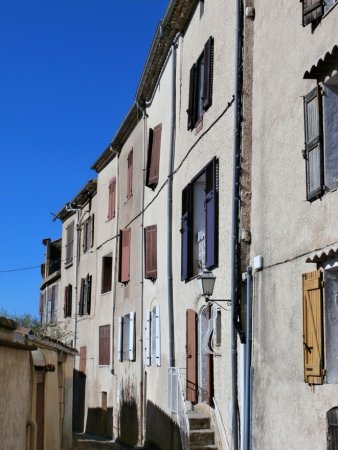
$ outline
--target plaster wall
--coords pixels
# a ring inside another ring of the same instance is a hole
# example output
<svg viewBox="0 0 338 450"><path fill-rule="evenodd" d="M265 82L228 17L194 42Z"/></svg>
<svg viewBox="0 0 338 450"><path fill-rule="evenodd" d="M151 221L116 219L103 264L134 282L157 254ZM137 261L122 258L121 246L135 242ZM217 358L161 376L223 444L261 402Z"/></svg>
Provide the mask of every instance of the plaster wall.
<svg viewBox="0 0 338 450"><path fill-rule="evenodd" d="M301 27L301 4L288 0L281 1L272 8L268 0L255 0L253 79L252 203L251 229L252 235L251 260L257 255L262 255L264 259L263 271L255 275L255 286L253 303L253 448L273 448L277 450L284 448L316 450L326 448L326 412L332 407L337 405L337 386L328 384L312 387L303 382L302 297L301 274L316 269L315 264L304 264L308 254L338 241L336 226L338 218L337 204L338 192L334 191L311 203L306 201L305 163L302 157L304 146L303 96L316 86L315 80L304 80L302 75L337 44L338 8L333 8L312 33L310 25L305 28Z"/></svg>
<svg viewBox="0 0 338 450"><path fill-rule="evenodd" d="M219 161L219 264L213 271L216 281L213 298L220 299L230 299L231 215L232 182L233 92L235 17L234 2L211 1L204 3L204 14L200 18L200 10L198 5L186 32L179 42L177 84L178 88L177 99L177 123L175 157L174 196L173 237L174 297L176 367L186 368L186 318L185 313L186 309L193 309L198 313L205 302L201 296L199 282L195 277L188 282L181 282L181 212L182 190L213 157L217 157ZM204 113L202 128L199 130L187 131L187 115L190 67L197 61L210 35L214 36L214 55L213 100L211 107ZM222 319L220 356L214 356L214 394L221 413L226 432L230 435L231 421L231 392L230 371L231 365L230 342L230 312L222 309L221 314ZM222 306L227 308L223 302Z"/></svg>
<svg viewBox="0 0 338 450"><path fill-rule="evenodd" d="M31 408L32 382L31 373L30 352L1 346L0 349L0 386L2 386L0 401L1 411L2 411L0 423L0 434L1 448L4 450L26 450L27 446L27 422L31 417Z"/></svg>

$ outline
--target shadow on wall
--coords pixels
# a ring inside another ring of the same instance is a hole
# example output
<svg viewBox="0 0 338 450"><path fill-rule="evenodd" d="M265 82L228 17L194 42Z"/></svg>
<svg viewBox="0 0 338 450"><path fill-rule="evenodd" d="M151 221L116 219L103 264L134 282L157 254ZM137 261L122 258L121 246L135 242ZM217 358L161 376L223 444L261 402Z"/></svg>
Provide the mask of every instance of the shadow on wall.
<svg viewBox="0 0 338 450"><path fill-rule="evenodd" d="M122 389L121 402L119 416L119 431L120 429L119 439L121 443L126 444L131 446L135 446L138 442L138 438L139 426L138 417L136 389L134 385L128 382L122 385Z"/></svg>
<svg viewBox="0 0 338 450"><path fill-rule="evenodd" d="M105 409L101 408L89 408L88 410L86 426L86 433L95 435L102 436L112 439L113 435L112 436L113 424L112 418L113 416L113 408L109 408Z"/></svg>
<svg viewBox="0 0 338 450"><path fill-rule="evenodd" d="M156 405L149 401L147 401L146 412L146 437L145 450L182 450L179 428L176 422L161 409Z"/></svg>
<svg viewBox="0 0 338 450"><path fill-rule="evenodd" d="M74 369L73 374L73 431L82 433L84 430L85 402L86 375L82 372L77 371L79 370Z"/></svg>

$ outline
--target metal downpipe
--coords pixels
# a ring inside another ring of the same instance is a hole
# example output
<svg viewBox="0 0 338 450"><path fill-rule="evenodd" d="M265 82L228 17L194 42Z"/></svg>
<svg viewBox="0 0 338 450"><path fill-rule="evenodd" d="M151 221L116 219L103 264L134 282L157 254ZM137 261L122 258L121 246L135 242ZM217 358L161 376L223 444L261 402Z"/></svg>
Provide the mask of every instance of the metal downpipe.
<svg viewBox="0 0 338 450"><path fill-rule="evenodd" d="M251 318L251 306L252 308L251 294L252 268L247 266L246 281L246 305L247 309L246 314L246 334L245 357L245 372L244 409L243 439L244 441L244 450L250 450L251 421L251 403L250 399L251 395L251 325L252 327Z"/></svg>

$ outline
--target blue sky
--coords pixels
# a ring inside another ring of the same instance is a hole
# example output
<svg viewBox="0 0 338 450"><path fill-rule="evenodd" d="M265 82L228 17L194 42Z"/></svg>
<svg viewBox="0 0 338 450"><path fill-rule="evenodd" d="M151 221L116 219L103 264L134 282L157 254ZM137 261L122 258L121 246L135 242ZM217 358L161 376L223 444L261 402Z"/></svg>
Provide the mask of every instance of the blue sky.
<svg viewBox="0 0 338 450"><path fill-rule="evenodd" d="M0 225L2 240L0 251L0 307L12 313L22 314L26 312L37 315L41 278L39 266L44 258L43 238L50 237L54 239L60 236L61 222L53 222L51 213L55 213L82 188L85 182L96 175L89 167L104 150L114 135L133 102L138 83L156 28L168 5L169 0L2 0L0 20L0 187L2 207ZM17 269L36 267L28 270Z"/></svg>

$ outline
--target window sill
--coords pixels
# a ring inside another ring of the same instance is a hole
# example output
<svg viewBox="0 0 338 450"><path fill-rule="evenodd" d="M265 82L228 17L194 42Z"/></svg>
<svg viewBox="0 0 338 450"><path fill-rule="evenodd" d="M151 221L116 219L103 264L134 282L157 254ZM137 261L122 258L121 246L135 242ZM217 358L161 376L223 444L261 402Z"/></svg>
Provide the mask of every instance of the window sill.
<svg viewBox="0 0 338 450"><path fill-rule="evenodd" d="M107 364L99 364L98 367L101 368L110 368L110 364L109 363Z"/></svg>
<svg viewBox="0 0 338 450"><path fill-rule="evenodd" d="M73 264L73 261L72 261L68 263L64 263L66 264L64 265L65 269L66 269L70 268Z"/></svg>
<svg viewBox="0 0 338 450"><path fill-rule="evenodd" d="M108 290L110 291L101 292L101 295L105 295L111 293L112 291L112 289Z"/></svg>

